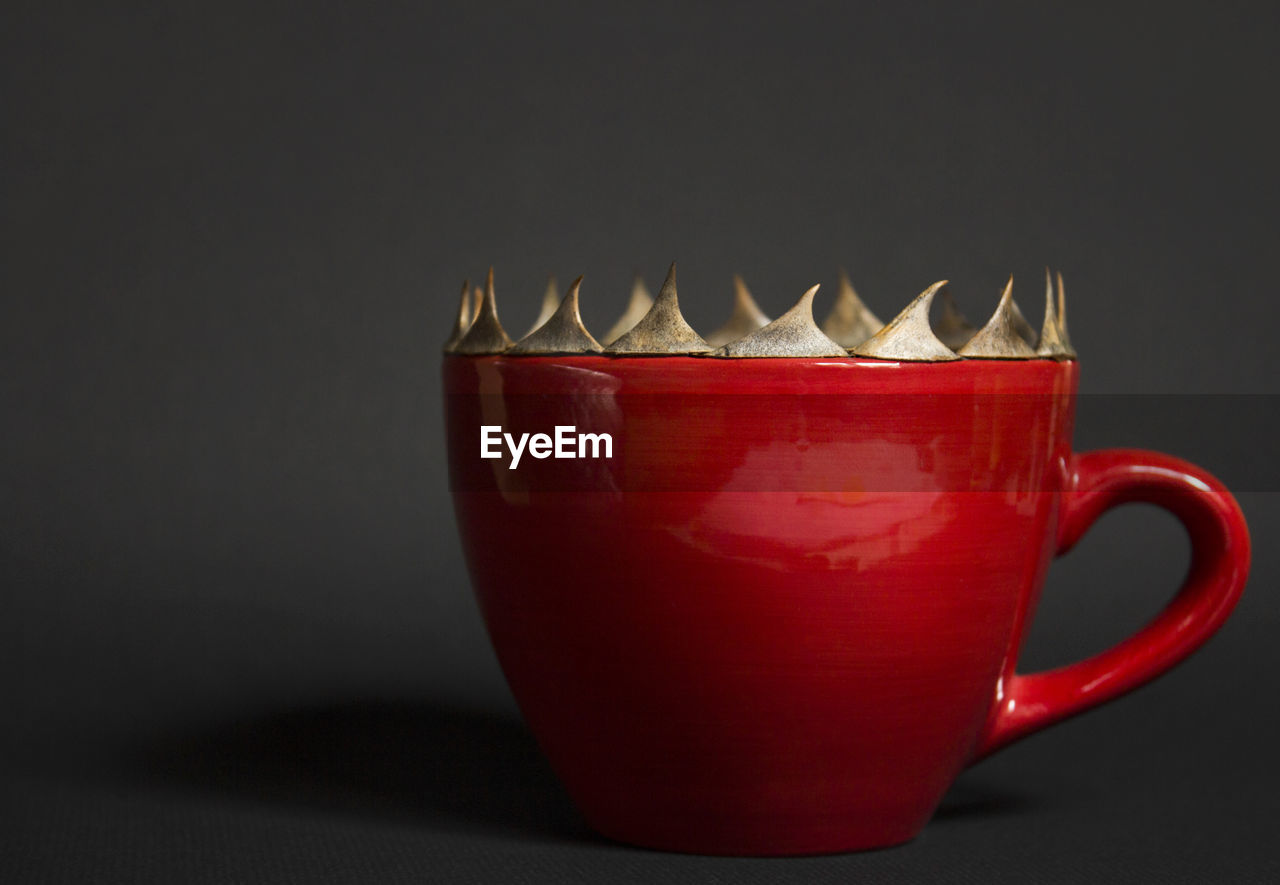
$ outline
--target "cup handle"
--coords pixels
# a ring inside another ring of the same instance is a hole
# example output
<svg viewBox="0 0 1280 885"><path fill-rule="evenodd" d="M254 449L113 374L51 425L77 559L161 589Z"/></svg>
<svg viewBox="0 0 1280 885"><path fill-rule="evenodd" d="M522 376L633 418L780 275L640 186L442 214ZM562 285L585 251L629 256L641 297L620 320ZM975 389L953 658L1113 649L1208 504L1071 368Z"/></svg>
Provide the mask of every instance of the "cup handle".
<svg viewBox="0 0 1280 885"><path fill-rule="evenodd" d="M1057 555L1065 554L1104 511L1127 502L1146 502L1173 512L1188 531L1192 549L1190 569L1178 594L1152 622L1120 644L1080 662L1033 674L1008 673L997 685L995 704L986 729L977 746L974 761L1040 729L1118 697L1159 676L1196 650L1223 624L1240 597L1249 570L1250 542L1244 517L1235 499L1218 480L1199 468L1174 457L1142 450L1112 449L1075 455L1067 464L1058 526Z"/></svg>

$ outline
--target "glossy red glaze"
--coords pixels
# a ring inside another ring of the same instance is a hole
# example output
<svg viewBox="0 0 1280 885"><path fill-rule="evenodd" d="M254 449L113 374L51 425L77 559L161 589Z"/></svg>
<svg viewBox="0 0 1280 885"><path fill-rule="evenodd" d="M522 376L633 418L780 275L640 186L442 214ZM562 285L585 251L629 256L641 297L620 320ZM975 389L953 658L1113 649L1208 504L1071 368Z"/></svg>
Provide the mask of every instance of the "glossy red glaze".
<svg viewBox="0 0 1280 885"><path fill-rule="evenodd" d="M1128 691L1186 657L1222 623L1242 589L1249 559L1247 530L1232 496L1201 470L1166 456L1121 450L1076 456L1069 451L1077 364L1037 360L913 364L870 360L447 356L444 370L451 479L464 548L490 636L517 702L554 767L593 827L619 840L670 850L726 854L800 854L880 847L908 840L923 827L958 771L977 758L1027 733ZM1179 596L1147 629L1107 653L1053 672L1021 676L1013 670L1050 559L1070 546L1104 509L1135 499L1173 510L1192 534L1194 566ZM517 469L478 456L481 424L514 432L551 432L558 423L615 435L614 459L586 461L523 460Z"/></svg>

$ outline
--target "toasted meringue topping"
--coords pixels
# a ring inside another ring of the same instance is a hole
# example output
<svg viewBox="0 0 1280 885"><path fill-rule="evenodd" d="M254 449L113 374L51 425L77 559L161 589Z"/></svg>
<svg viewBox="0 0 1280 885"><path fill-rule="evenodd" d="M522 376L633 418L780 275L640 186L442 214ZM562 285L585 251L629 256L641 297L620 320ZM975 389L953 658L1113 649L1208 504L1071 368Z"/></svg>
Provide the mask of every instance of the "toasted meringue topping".
<svg viewBox="0 0 1280 885"><path fill-rule="evenodd" d="M856 355L902 361L948 361L960 358L936 337L929 323L929 311L934 297L947 281L941 281L932 285L919 295L898 315L873 337L852 350Z"/></svg>
<svg viewBox="0 0 1280 885"><path fill-rule="evenodd" d="M863 343L882 329L885 325L865 304L858 295L845 271L841 269L839 273L839 284L835 303L822 324L822 331L830 338L845 348L853 348Z"/></svg>
<svg viewBox="0 0 1280 885"><path fill-rule="evenodd" d="M546 322L510 348L508 353L529 355L542 354L597 353L602 350L601 346L585 327L579 314L579 290L583 277L579 276L571 285L566 295Z"/></svg>
<svg viewBox="0 0 1280 885"><path fill-rule="evenodd" d="M773 322L761 311L741 277L734 275L733 308L727 321L704 340L682 317L676 287L676 266L673 262L657 298L652 298L641 279L635 280L625 312L601 340L591 335L582 321L579 304L582 276L578 277L559 301L555 297L553 277L549 279L536 325L514 344L498 320L492 267L482 288L463 283L453 328L444 348L447 354L524 356L561 354L654 355L698 354L722 358L796 357L835 358L848 355L898 361L928 362L973 359L1027 360L1035 358L1071 360L1077 357L1067 334L1065 292L1062 275L1057 273L1056 299L1050 272L1046 267L1045 311L1042 329L1037 335L1013 299L1011 276L1003 289L995 312L981 329L975 329L957 309L945 280L929 286L885 326L862 302L842 269L836 302L820 328L813 318L813 302L818 286L808 289L791 308ZM940 303L939 319L931 325L930 310L935 301Z"/></svg>
<svg viewBox="0 0 1280 885"><path fill-rule="evenodd" d="M960 349L959 354L967 358L1008 359L1027 359L1035 356L1035 352L1023 335L1022 327L1030 328L1018 309L1012 297L1013 280L1011 275L1003 291L995 312L985 325Z"/></svg>
<svg viewBox="0 0 1280 885"><path fill-rule="evenodd" d="M727 344L715 352L714 356L731 357L846 357L848 352L819 329L814 320L812 310L813 300L819 286L815 285L804 293L795 305L778 318L741 339Z"/></svg>
<svg viewBox="0 0 1280 885"><path fill-rule="evenodd" d="M642 278L637 276L634 282L627 305L623 313L613 325L600 340L607 345L615 341L635 326L645 315L653 305L653 299Z"/></svg>
<svg viewBox="0 0 1280 885"><path fill-rule="evenodd" d="M549 275L544 291L538 316L525 333L525 337L539 328L555 313L561 302L561 298L554 275Z"/></svg>
<svg viewBox="0 0 1280 885"><path fill-rule="evenodd" d="M977 331L977 327L970 323L959 309L951 292L949 286L944 286L938 293L936 300L939 305L940 315L933 325L934 332L941 341L954 351L958 351Z"/></svg>
<svg viewBox="0 0 1280 885"><path fill-rule="evenodd" d="M466 333L471 324L472 318L471 313L470 290L469 281L463 281L459 306L453 330L444 347L446 353L454 352L458 343Z"/></svg>
<svg viewBox="0 0 1280 885"><path fill-rule="evenodd" d="M495 298L493 269L489 268L484 293L475 317L470 327L452 351L461 355L480 355L501 353L511 346L513 342L503 328L498 318Z"/></svg>
<svg viewBox="0 0 1280 885"><path fill-rule="evenodd" d="M765 326L770 322L770 318L761 311L741 277L735 273L733 277L734 291L733 305L730 317L721 327L705 337L706 342L713 347L718 347L739 339Z"/></svg>
<svg viewBox="0 0 1280 885"><path fill-rule="evenodd" d="M632 329L606 347L606 352L616 354L672 354L705 353L713 349L686 322L679 309L676 287L676 266L673 262L658 296L651 308Z"/></svg>
<svg viewBox="0 0 1280 885"><path fill-rule="evenodd" d="M1074 359L1076 355L1067 333L1065 318L1065 297L1061 272L1057 276L1058 286L1056 304L1048 267L1046 269L1045 315L1037 355L1055 359Z"/></svg>

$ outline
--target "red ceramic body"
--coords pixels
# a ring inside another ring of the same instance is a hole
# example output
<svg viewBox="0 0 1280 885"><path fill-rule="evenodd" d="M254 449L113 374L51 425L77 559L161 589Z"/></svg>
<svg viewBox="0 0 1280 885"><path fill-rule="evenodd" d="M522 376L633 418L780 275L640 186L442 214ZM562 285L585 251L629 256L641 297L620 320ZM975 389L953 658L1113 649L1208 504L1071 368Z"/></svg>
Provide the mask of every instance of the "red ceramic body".
<svg viewBox="0 0 1280 885"><path fill-rule="evenodd" d="M716 854L797 854L865 849L903 842L920 832L959 770L1008 741L1137 686L1190 653L1222 623L1241 591L1248 565L1248 535L1235 501L1212 477L1174 458L1129 450L1073 455L1071 441L1077 363L1042 360L905 364L876 360L450 356L444 366L451 482L465 552L487 628L513 694L537 739L590 824L609 837L655 848ZM1128 500L1147 500L1172 509L1192 533L1193 566L1184 588L1165 612L1136 637L1097 658L1045 674L1019 675L1014 668L1048 565L1106 508ZM551 434L557 424L614 434L613 458L570 461L524 457L517 469L480 455L480 425Z"/></svg>

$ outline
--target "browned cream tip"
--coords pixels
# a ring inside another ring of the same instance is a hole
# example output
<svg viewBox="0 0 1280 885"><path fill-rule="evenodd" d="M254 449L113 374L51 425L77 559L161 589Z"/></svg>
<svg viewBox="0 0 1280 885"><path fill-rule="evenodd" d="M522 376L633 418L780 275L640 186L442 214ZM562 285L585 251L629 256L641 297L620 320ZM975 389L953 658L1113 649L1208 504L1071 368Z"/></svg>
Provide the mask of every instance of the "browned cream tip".
<svg viewBox="0 0 1280 885"><path fill-rule="evenodd" d="M733 274L734 291L733 302L730 316L722 326L704 338L708 344L717 347L739 339L770 323L770 318L761 311L740 275Z"/></svg>
<svg viewBox="0 0 1280 885"><path fill-rule="evenodd" d="M511 346L513 342L502 326L497 315L493 268L491 266L487 275L484 294L479 309L468 330L454 348L454 353L468 355L483 355L501 353Z"/></svg>
<svg viewBox="0 0 1280 885"><path fill-rule="evenodd" d="M607 345L611 343L633 328L640 319L646 314L653 304L653 298L641 277L637 276L634 280L628 301L623 313L614 323L600 340Z"/></svg>
<svg viewBox="0 0 1280 885"><path fill-rule="evenodd" d="M597 353L602 350L601 346L586 328L581 319L579 308L579 291L583 277L579 276L573 283L553 314L545 323L515 344L507 351L508 355L561 354Z"/></svg>
<svg viewBox="0 0 1280 885"><path fill-rule="evenodd" d="M958 356L935 335L929 321L929 312L934 296L947 284L946 280L935 283L922 292L899 314L874 336L852 350L857 355L891 360L931 362L957 360Z"/></svg>
<svg viewBox="0 0 1280 885"><path fill-rule="evenodd" d="M554 314L561 301L557 283L554 275L549 275L543 294L538 315L525 333L526 336L540 327Z"/></svg>
<svg viewBox="0 0 1280 885"><path fill-rule="evenodd" d="M836 300L822 325L822 332L845 348L855 347L869 339L883 328L884 324L866 305L858 295L845 269L840 267Z"/></svg>
<svg viewBox="0 0 1280 885"><path fill-rule="evenodd" d="M1045 313L1039 343L1035 353L1040 356L1060 360L1074 359L1076 355L1066 331L1065 320L1062 311L1065 306L1063 299L1062 276L1058 273L1058 297L1055 304L1054 292L1048 268L1046 268Z"/></svg>
<svg viewBox="0 0 1280 885"><path fill-rule="evenodd" d="M470 326L472 319L472 313L470 301L470 282L464 279L462 286L460 300L454 326L450 336L444 346L444 351L451 354Z"/></svg>
<svg viewBox="0 0 1280 885"><path fill-rule="evenodd" d="M751 357L847 357L847 350L823 333L814 322L812 305L819 286L815 285L803 294L795 305L778 318L740 339L728 343L715 352L715 356L744 358Z"/></svg>
<svg viewBox="0 0 1280 885"><path fill-rule="evenodd" d="M1019 325L1027 325L1012 298L1013 279L1011 275L1003 290L995 312L985 325L958 351L961 356L968 358L1003 359L1026 359L1034 357L1035 353L1020 330Z"/></svg>
<svg viewBox="0 0 1280 885"><path fill-rule="evenodd" d="M705 353L712 349L686 322L679 309L676 287L676 265L673 261L658 296L645 316L638 321L634 327L609 345L605 352L617 354L656 355L666 354Z"/></svg>

